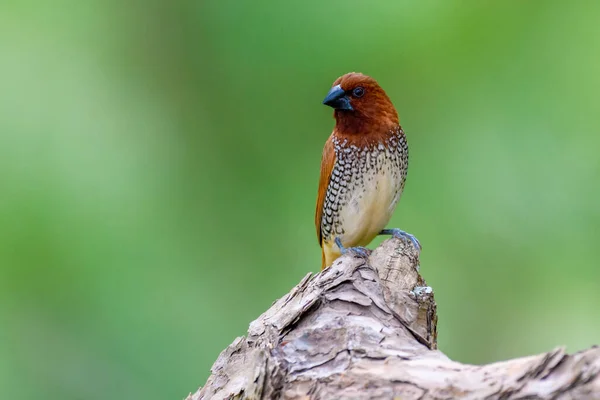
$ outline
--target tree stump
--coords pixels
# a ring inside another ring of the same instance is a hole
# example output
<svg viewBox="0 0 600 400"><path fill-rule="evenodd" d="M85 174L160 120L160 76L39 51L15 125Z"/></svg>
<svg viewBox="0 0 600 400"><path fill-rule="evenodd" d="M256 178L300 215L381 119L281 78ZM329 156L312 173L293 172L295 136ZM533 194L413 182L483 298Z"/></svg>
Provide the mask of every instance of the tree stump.
<svg viewBox="0 0 600 400"><path fill-rule="evenodd" d="M301 282L250 325L247 338L239 337L221 353L211 369L211 375L205 385L187 399L448 399L600 399L600 350L597 346L569 356L561 347L544 354L479 366L454 362L437 349L437 314L433 291L420 276L418 255L409 242L391 237L373 251L367 259L354 254L342 256L329 268L317 274L307 274Z"/></svg>

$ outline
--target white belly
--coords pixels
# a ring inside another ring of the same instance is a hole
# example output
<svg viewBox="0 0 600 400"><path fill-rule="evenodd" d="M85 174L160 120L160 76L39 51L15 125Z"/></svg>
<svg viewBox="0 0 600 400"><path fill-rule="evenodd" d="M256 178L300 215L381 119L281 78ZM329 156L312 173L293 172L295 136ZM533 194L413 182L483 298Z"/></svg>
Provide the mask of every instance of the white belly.
<svg viewBox="0 0 600 400"><path fill-rule="evenodd" d="M402 190L402 179L401 172L396 164L388 161L385 154L379 154L377 164L381 168L372 168L361 174L362 180L354 178L356 183L347 194L347 201L340 210L340 222L343 227L344 231L340 238L344 247L367 246L388 223L394 211Z"/></svg>

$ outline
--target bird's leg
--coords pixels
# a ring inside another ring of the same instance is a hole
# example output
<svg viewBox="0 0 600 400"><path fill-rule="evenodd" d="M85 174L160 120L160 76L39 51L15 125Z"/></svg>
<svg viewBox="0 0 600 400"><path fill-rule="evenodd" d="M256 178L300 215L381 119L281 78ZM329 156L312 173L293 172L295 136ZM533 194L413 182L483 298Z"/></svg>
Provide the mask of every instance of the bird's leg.
<svg viewBox="0 0 600 400"><path fill-rule="evenodd" d="M405 240L407 239L411 241L414 247L419 251L423 248L417 238L413 235L397 228L393 228L391 229L384 229L378 234L381 235L391 235L397 238Z"/></svg>
<svg viewBox="0 0 600 400"><path fill-rule="evenodd" d="M365 258L369 256L369 250L364 247L353 247L347 248L343 246L339 237L336 237L335 240L336 245L338 246L340 250L342 255L346 254L349 252L353 252L358 255Z"/></svg>

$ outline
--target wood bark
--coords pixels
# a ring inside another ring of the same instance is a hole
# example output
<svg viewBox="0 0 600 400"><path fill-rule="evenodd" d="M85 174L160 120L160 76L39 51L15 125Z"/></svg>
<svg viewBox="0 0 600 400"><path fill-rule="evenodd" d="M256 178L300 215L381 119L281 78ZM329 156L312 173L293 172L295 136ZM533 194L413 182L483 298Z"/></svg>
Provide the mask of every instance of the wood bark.
<svg viewBox="0 0 600 400"><path fill-rule="evenodd" d="M204 387L189 395L187 400L212 399L532 399L600 399L600 349L595 347L568 356L562 347L543 354L485 365L468 365L452 361L437 349L437 316L433 290L428 287L419 273L419 257L410 244L399 239L392 238L384 242L366 258L353 253L343 256L329 268L317 274L307 274L301 282L250 325L247 337L239 337L220 354Z"/></svg>

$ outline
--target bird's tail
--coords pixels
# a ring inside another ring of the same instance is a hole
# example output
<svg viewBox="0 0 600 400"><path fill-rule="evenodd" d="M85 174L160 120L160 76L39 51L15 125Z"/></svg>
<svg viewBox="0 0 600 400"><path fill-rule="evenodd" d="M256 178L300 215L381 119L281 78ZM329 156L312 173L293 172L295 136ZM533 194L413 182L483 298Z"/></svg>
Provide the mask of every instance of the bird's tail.
<svg viewBox="0 0 600 400"><path fill-rule="evenodd" d="M322 249L322 261L321 270L324 270L326 267L326 262L325 251L323 247Z"/></svg>

